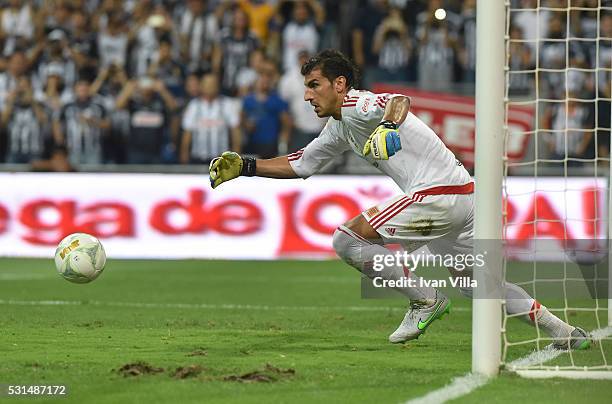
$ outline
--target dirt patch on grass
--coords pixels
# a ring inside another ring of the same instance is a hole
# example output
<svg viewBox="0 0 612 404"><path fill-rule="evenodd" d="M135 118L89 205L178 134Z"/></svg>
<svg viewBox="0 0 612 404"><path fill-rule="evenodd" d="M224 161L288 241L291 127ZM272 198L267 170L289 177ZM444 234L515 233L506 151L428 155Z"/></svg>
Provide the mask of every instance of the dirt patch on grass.
<svg viewBox="0 0 612 404"><path fill-rule="evenodd" d="M104 326L104 324L102 321L96 320L92 322L88 322L77 324L78 327L91 328L100 328Z"/></svg>
<svg viewBox="0 0 612 404"><path fill-rule="evenodd" d="M42 368L42 365L40 363L36 362L29 362L24 364L25 367L29 367L33 369L37 369Z"/></svg>
<svg viewBox="0 0 612 404"><path fill-rule="evenodd" d="M243 374L239 375L230 375L223 378L224 381L232 381L246 383L267 383L274 382L293 377L295 374L295 370L290 368L288 369L282 369L267 363L264 368Z"/></svg>
<svg viewBox="0 0 612 404"><path fill-rule="evenodd" d="M196 365L188 365L190 366L179 367L173 372L171 376L178 379L185 379L198 376L203 370L202 366Z"/></svg>
<svg viewBox="0 0 612 404"><path fill-rule="evenodd" d="M141 375L162 373L165 370L162 368L155 367L145 362L135 362L126 364L117 370L117 372L125 377L141 376Z"/></svg>
<svg viewBox="0 0 612 404"><path fill-rule="evenodd" d="M207 356L207 352L206 350L202 348L199 348L187 354L186 356L190 357L199 356Z"/></svg>

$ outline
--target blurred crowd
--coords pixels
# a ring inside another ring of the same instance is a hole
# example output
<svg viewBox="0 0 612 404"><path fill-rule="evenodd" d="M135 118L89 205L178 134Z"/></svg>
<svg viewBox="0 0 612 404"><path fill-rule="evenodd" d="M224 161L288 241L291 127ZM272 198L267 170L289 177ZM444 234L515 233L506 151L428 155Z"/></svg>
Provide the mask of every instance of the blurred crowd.
<svg viewBox="0 0 612 404"><path fill-rule="evenodd" d="M536 158L563 165L574 166L591 165L610 158L610 112L612 60L612 0L593 0L571 1L570 11L566 0L539 1L541 9L537 10L538 0L512 1L509 30L509 95L512 99L517 95L527 99L538 99L539 122L535 123L542 133L543 147Z"/></svg>
<svg viewBox="0 0 612 404"><path fill-rule="evenodd" d="M475 82L476 56L476 0L120 0L0 0L0 162L32 164L35 169L64 171L77 169L84 164L203 164L227 149L267 158L301 148L318 135L325 122L317 117L304 100L300 65L321 48L339 48L352 57L361 70L363 88L377 82L406 82L425 90L447 91L457 84L471 86ZM577 134L571 152L579 157L594 153L593 133L597 127L610 127L610 77L612 14L595 10L601 0L572 0L572 12L566 12L567 0L513 0L510 7L524 10L510 13L509 92L514 95L550 100L538 125L550 131L549 155L569 157L559 136L570 121ZM600 97L601 103L582 102ZM570 96L572 102L554 102ZM534 11L538 3L546 9ZM536 87L536 67L540 71Z"/></svg>

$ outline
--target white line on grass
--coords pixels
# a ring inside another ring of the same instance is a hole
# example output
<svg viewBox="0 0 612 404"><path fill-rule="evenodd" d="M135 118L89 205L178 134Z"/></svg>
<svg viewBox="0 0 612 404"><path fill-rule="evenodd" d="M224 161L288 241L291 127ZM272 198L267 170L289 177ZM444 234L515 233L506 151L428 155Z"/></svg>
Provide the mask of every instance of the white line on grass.
<svg viewBox="0 0 612 404"><path fill-rule="evenodd" d="M407 401L406 404L441 404L468 394L480 387L488 383L491 379L481 375L471 373L467 373L466 375L452 379L450 383L439 389L430 392L423 396ZM509 370L543 364L557 357L566 351L555 349L550 345L539 351L535 351L525 356L508 363L507 367ZM603 339L612 335L612 326L594 330L590 334L593 340L598 341Z"/></svg>
<svg viewBox="0 0 612 404"><path fill-rule="evenodd" d="M439 404L468 394L488 382L488 378L479 374L468 373L468 374L453 379L451 383L437 390L432 391L423 396L406 402L406 404Z"/></svg>
<svg viewBox="0 0 612 404"><path fill-rule="evenodd" d="M0 281L4 281L25 280L38 280L45 279L56 278L56 276L52 274L12 274L8 273L4 274L0 273Z"/></svg>
<svg viewBox="0 0 612 404"><path fill-rule="evenodd" d="M592 338L595 340L601 340L611 335L612 335L612 325L601 329L595 330L591 333Z"/></svg>
<svg viewBox="0 0 612 404"><path fill-rule="evenodd" d="M142 308L172 308L181 309L244 310L257 310L264 311L285 310L308 311L335 310L389 312L403 311L406 309L399 307L350 306L282 306L260 305L224 304L214 304L166 303L120 302L109 302L92 300L84 301L52 300L40 300L36 301L20 300L0 300L0 305L39 306L84 305ZM452 308L456 311L468 311L470 308L462 307Z"/></svg>
<svg viewBox="0 0 612 404"><path fill-rule="evenodd" d="M526 356L517 359L507 364L508 370L513 370L517 368L523 367L527 367L547 362L557 357L566 351L555 349L551 344L539 351L535 351Z"/></svg>

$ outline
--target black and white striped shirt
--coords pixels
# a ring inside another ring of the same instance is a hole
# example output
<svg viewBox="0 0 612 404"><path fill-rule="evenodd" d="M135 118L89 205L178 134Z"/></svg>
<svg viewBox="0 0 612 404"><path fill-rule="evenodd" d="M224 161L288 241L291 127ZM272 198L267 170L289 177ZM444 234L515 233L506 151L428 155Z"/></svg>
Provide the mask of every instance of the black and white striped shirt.
<svg viewBox="0 0 612 404"><path fill-rule="evenodd" d="M31 104L23 105L13 105L11 114L7 123L8 146L7 151L7 161L18 163L25 163L42 156L44 148L44 144L47 127L46 122L40 122Z"/></svg>
<svg viewBox="0 0 612 404"><path fill-rule="evenodd" d="M201 98L197 98L189 102L183 116L182 125L184 130L191 132L191 142L190 155L192 159L203 160L203 161L210 160L225 151L229 149L230 129L238 126L240 113L237 107L228 99L224 97L219 97L211 101L206 100Z"/></svg>
<svg viewBox="0 0 612 404"><path fill-rule="evenodd" d="M180 34L186 37L188 42L188 58L190 67L195 68L207 62L201 58L203 53L211 53L213 45L217 40L218 33L219 31L217 21L214 15L208 14L196 16L188 9L180 17L178 28Z"/></svg>
<svg viewBox="0 0 612 404"><path fill-rule="evenodd" d="M224 28L221 32L219 42L223 54L222 63L223 76L222 77L222 88L227 93L232 93L236 88L236 82L237 76L241 68L248 66L249 62L249 54L260 46L256 37L250 32L242 38L236 38L228 28Z"/></svg>
<svg viewBox="0 0 612 404"><path fill-rule="evenodd" d="M410 51L403 40L395 33L386 39L385 40L379 54L379 67L390 70L399 70L407 67L410 59Z"/></svg>
<svg viewBox="0 0 612 404"><path fill-rule="evenodd" d="M101 141L102 129L97 126L88 123L83 119L88 118L93 118L97 120L101 120L106 118L106 111L102 104L93 100L89 100L84 102L71 102L64 106L60 114L60 119L68 150L70 162L75 165L82 164L98 164L102 163L102 146Z"/></svg>
<svg viewBox="0 0 612 404"><path fill-rule="evenodd" d="M127 34L111 35L105 32L98 33L97 43L101 67L106 67L112 64L116 64L122 67L125 67L127 62L128 40Z"/></svg>

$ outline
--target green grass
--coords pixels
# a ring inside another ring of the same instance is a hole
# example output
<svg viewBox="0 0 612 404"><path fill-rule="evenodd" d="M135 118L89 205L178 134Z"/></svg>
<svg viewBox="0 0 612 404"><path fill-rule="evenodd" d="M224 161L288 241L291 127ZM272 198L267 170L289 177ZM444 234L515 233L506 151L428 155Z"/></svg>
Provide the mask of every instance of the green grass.
<svg viewBox="0 0 612 404"><path fill-rule="evenodd" d="M171 402L304 402L399 403L441 387L470 370L471 350L471 302L453 294L453 311L417 341L404 345L391 345L386 340L404 315L402 300L365 300L361 298L358 273L338 262L110 261L104 274L95 282L85 285L69 284L57 275L50 260L25 260L1 259L0 268L0 384L67 384L70 394L60 402L140 402L144 403ZM528 402L571 402L588 398L589 402L606 402L612 393L612 383L599 381L526 380L506 374L458 401L507 402L521 400ZM294 376L275 375L277 381L266 383L241 383L223 379L264 368L266 364L295 371ZM141 360L166 371L159 374L125 378L115 371L123 365ZM204 368L198 376L186 379L171 378L171 369L194 364ZM510 321L513 339L528 339L535 331L515 320ZM574 357L588 361L602 361L598 348ZM510 351L509 358L523 356L533 348L526 344ZM187 356L197 350L207 351L205 356ZM15 398L0 397L4 402L20 402ZM602 346L611 357L612 346ZM569 313L578 321L582 314ZM592 327L594 320L584 326Z"/></svg>

